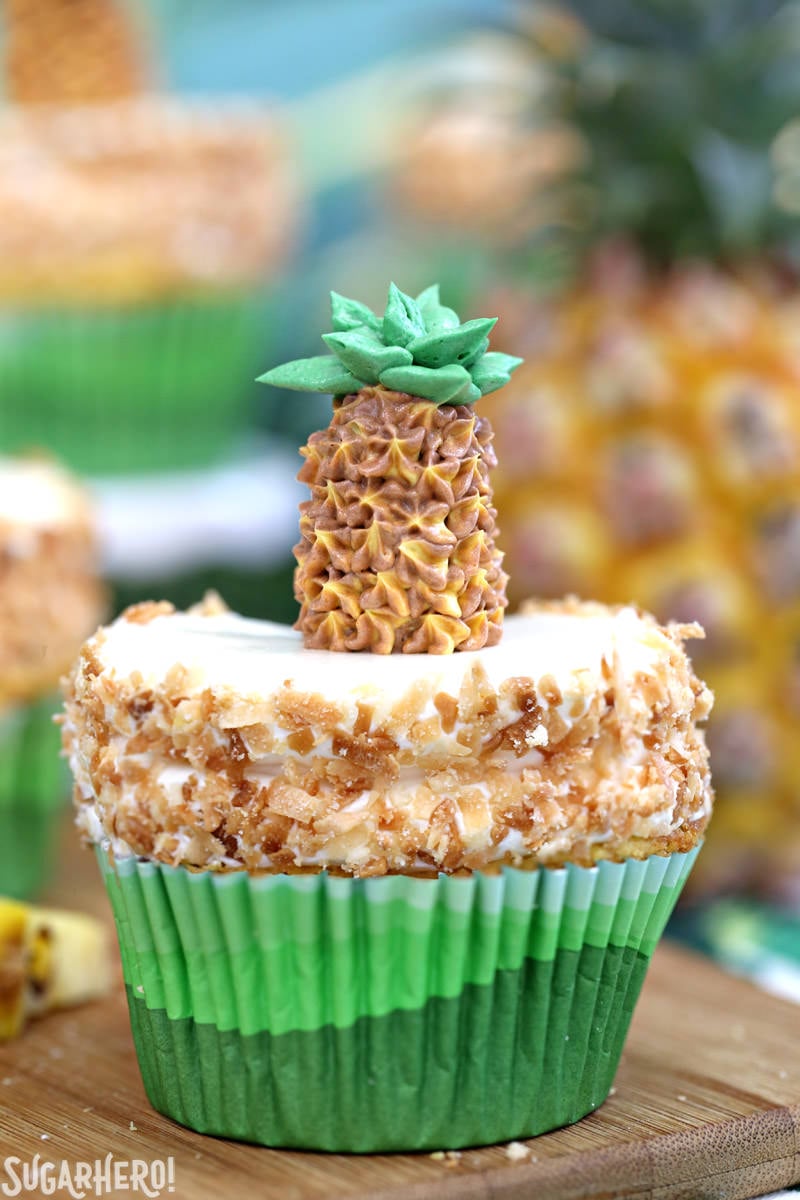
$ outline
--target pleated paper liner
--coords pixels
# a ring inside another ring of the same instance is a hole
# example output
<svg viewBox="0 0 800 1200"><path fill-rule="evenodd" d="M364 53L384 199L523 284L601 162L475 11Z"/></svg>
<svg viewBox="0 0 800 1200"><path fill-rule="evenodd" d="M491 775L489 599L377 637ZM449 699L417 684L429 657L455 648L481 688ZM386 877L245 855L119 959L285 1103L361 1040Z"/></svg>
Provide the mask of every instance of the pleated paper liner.
<svg viewBox="0 0 800 1200"><path fill-rule="evenodd" d="M247 431L255 387L253 379L268 356L271 300L260 291L213 298L189 299L118 308L6 311L0 318L0 453L44 447L79 472L94 475L149 472L205 466L222 461Z"/></svg>
<svg viewBox="0 0 800 1200"><path fill-rule="evenodd" d="M602 1104L610 1089L647 964L698 852L597 866L425 879L393 876L362 881L319 875L276 876L186 871L132 858L118 859L97 849L117 924L135 1043L147 1095L156 1109L197 1131L275 1146L357 1152L451 1148L525 1138L575 1121Z"/></svg>
<svg viewBox="0 0 800 1200"><path fill-rule="evenodd" d="M0 895L29 900L41 889L51 868L62 814L65 810L69 787L65 765L60 758L60 733L52 718L60 706L59 699L50 696L32 703L0 709Z"/></svg>

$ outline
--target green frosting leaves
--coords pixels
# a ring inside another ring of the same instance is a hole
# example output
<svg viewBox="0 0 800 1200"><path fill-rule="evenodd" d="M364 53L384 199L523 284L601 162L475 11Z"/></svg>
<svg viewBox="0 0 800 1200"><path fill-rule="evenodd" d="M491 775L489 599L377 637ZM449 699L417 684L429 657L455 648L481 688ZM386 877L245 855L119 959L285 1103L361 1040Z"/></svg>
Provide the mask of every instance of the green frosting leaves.
<svg viewBox="0 0 800 1200"><path fill-rule="evenodd" d="M497 352L491 352L485 354L472 368L472 379L483 395L497 390L509 381L510 375L522 362L521 358Z"/></svg>
<svg viewBox="0 0 800 1200"><path fill-rule="evenodd" d="M460 323L457 313L452 309L442 305L439 300L439 284L434 284L422 292L416 299L429 333L441 329L455 329Z"/></svg>
<svg viewBox="0 0 800 1200"><path fill-rule="evenodd" d="M522 360L499 352L488 353L489 337L497 318L482 318L461 323L456 312L440 303L438 284L426 288L416 299L402 292L392 282L382 318L361 302L331 292L332 332L322 337L333 354L294 361L260 375L259 381L288 389L345 395L375 384L423 398L436 404L467 405L505 384Z"/></svg>
<svg viewBox="0 0 800 1200"><path fill-rule="evenodd" d="M396 345L385 345L376 338L368 336L361 330L355 330L347 333L335 333L323 335L323 339L336 356L341 364L357 378L371 384L378 384L381 373L387 369L411 364L414 358L408 350Z"/></svg>
<svg viewBox="0 0 800 1200"><path fill-rule="evenodd" d="M278 387L302 391L329 392L336 395L358 390L362 385L359 379L343 368L338 358L323 355L306 359L293 361L274 368L258 378L257 382L266 382Z"/></svg>
<svg viewBox="0 0 800 1200"><path fill-rule="evenodd" d="M385 342L406 347L412 340L425 334L426 326L422 313L416 301L398 289L392 282L389 287L388 299L383 319L383 335Z"/></svg>
<svg viewBox="0 0 800 1200"><path fill-rule="evenodd" d="M443 367L451 363L469 365L484 353L488 346L488 335L496 323L496 317L470 321L450 329L441 328L416 338L408 345L415 361L425 366L435 368Z"/></svg>
<svg viewBox="0 0 800 1200"><path fill-rule="evenodd" d="M345 332L358 328L363 325L377 333L381 332L382 324L380 319L365 305L358 301L347 298L331 290L331 309L333 330L339 332Z"/></svg>
<svg viewBox="0 0 800 1200"><path fill-rule="evenodd" d="M381 383L390 389L404 392L429 399L437 405L471 403L480 398L480 390L474 386L469 372L458 364L449 364L440 368L431 368L417 365L394 367L382 373Z"/></svg>

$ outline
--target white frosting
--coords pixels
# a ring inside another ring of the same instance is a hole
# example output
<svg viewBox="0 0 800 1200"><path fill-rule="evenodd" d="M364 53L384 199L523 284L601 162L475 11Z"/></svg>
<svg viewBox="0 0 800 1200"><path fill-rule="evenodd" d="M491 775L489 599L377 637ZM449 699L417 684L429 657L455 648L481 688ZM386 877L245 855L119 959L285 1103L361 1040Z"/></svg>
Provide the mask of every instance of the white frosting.
<svg viewBox="0 0 800 1200"><path fill-rule="evenodd" d="M210 616L177 613L159 617L142 624L120 619L107 629L97 651L109 674L121 679L139 673L145 687L157 687L177 664L190 671L190 690L227 689L246 699L267 698L283 687L329 697L348 706L367 699L378 713L386 711L418 681L424 680L429 688L455 695L475 664L480 663L493 687L510 678L552 676L564 694L565 706L597 689L604 661L610 665L616 657L626 677L649 671L672 649L672 644L657 628L641 619L632 608L606 614L542 613L506 617L502 642L487 649L440 656L421 654L385 656L304 649L301 634L285 625L248 619L227 613Z"/></svg>
<svg viewBox="0 0 800 1200"><path fill-rule="evenodd" d="M86 521L86 503L81 493L67 474L51 463L34 459L0 457L0 522L36 531L58 528Z"/></svg>

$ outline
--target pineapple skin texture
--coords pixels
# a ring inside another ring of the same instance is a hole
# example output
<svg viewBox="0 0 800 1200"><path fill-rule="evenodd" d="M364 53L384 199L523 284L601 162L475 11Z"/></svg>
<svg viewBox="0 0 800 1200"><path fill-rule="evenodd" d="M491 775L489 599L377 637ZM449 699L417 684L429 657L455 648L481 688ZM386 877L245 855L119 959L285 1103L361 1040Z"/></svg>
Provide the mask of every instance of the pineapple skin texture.
<svg viewBox="0 0 800 1200"><path fill-rule="evenodd" d="M369 387L336 403L330 426L312 435L301 451L306 460L297 478L310 486L311 498L300 506L300 541L296 548L295 596L302 608L297 624L307 647L324 650L444 654L494 645L501 637L507 578L496 542L496 519L488 470L495 464L490 423L467 406L440 405L379 387Z"/></svg>
<svg viewBox="0 0 800 1200"><path fill-rule="evenodd" d="M692 649L696 668L717 694L708 734L718 804L694 884L710 889L777 886L774 865L800 879L800 756L797 733L800 712L800 301L763 271L732 275L700 265L675 269L667 278L606 279L546 305L514 297L501 324L507 344L528 359L501 396L486 398L485 409L495 427L498 464L494 477L513 606L527 596L556 597L570 592L612 603L636 602L663 620L700 621L708 635Z"/></svg>

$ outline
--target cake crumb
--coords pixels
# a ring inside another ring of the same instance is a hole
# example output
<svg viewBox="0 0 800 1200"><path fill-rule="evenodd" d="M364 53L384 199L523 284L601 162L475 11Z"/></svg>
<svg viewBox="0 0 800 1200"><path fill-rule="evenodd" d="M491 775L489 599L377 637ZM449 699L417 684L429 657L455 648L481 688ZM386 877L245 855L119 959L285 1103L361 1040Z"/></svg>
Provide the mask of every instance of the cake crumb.
<svg viewBox="0 0 800 1200"><path fill-rule="evenodd" d="M677 1098L679 1102L686 1102L687 1098L688 1097L684 1094L678 1094Z"/></svg>
<svg viewBox="0 0 800 1200"><path fill-rule="evenodd" d="M528 1147L522 1143L514 1140L505 1147L505 1153L507 1158L514 1162L518 1162L529 1157L531 1153Z"/></svg>
<svg viewBox="0 0 800 1200"><path fill-rule="evenodd" d="M457 1166L462 1156L460 1151L456 1150L450 1150L445 1152L445 1166L451 1168Z"/></svg>
<svg viewBox="0 0 800 1200"><path fill-rule="evenodd" d="M81 1110L85 1113L90 1113L94 1111L94 1107L92 1106L87 1106Z"/></svg>
<svg viewBox="0 0 800 1200"><path fill-rule="evenodd" d="M130 1121L129 1125L129 1129L132 1131L138 1131L138 1128L133 1121Z"/></svg>
<svg viewBox="0 0 800 1200"><path fill-rule="evenodd" d="M50 1136L48 1133L44 1133L40 1135L40 1140L47 1141L45 1140L50 1140Z"/></svg>
<svg viewBox="0 0 800 1200"><path fill-rule="evenodd" d="M445 1155L444 1151L439 1150L432 1152L429 1156L432 1160L437 1161L442 1161L445 1159Z"/></svg>
<svg viewBox="0 0 800 1200"><path fill-rule="evenodd" d="M612 1086L609 1091L609 1097L613 1096L617 1094L617 1088L614 1086Z"/></svg>

